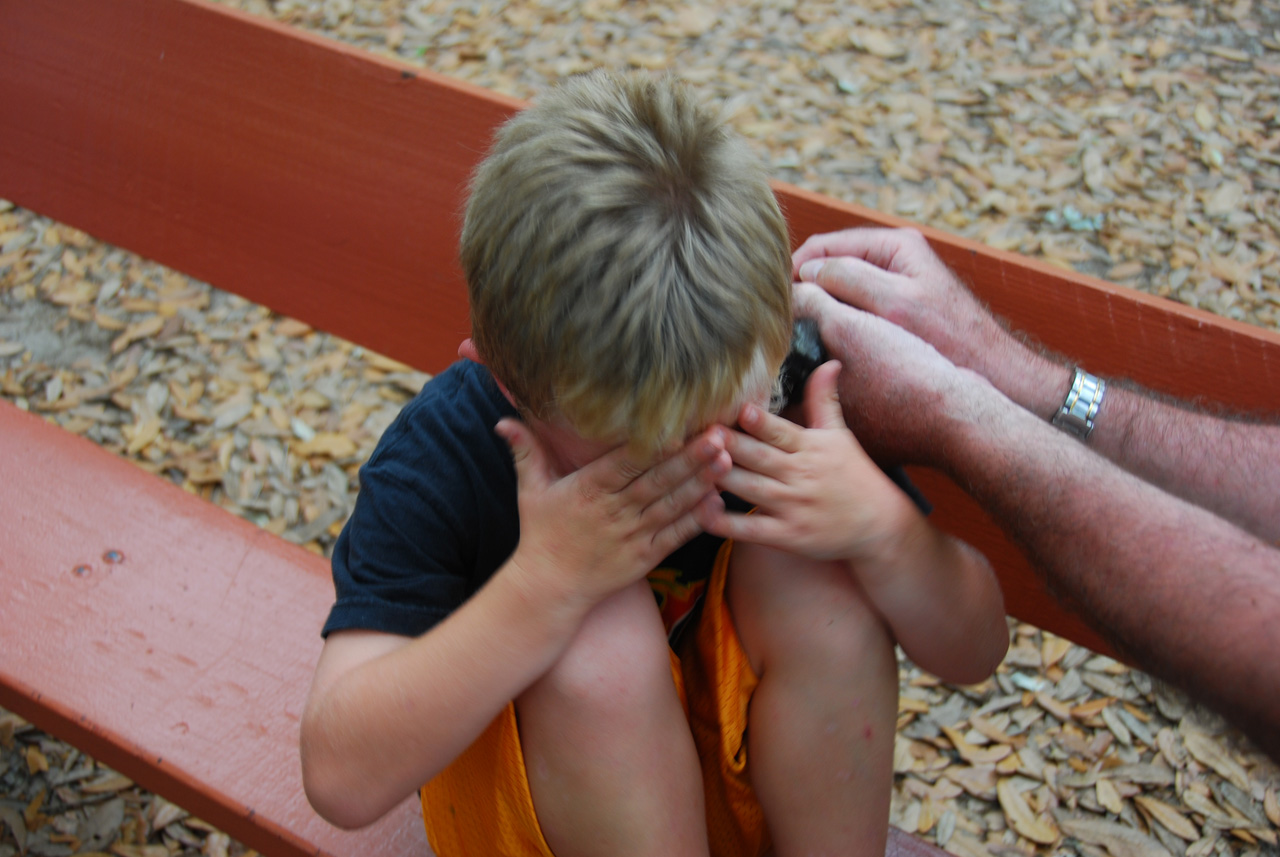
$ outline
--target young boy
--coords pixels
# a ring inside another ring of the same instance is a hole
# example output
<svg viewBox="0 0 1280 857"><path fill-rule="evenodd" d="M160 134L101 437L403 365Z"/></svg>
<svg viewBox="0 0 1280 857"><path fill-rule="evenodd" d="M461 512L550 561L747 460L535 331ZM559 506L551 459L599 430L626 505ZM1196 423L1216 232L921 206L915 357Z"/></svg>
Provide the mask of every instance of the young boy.
<svg viewBox="0 0 1280 857"><path fill-rule="evenodd" d="M340 827L369 824L419 787L430 842L438 855L637 855L880 854L886 843L896 705L895 634L919 662L971 682L995 667L1007 644L1000 593L984 561L931 529L911 502L864 456L843 424L834 398L836 363L818 369L808 389L807 430L763 412L792 327L787 230L763 172L744 144L670 79L596 73L572 80L508 123L475 176L461 240L475 337L461 343L461 361L432 380L389 429L362 473L360 499L332 557L338 593L302 725L303 780L315 809ZM698 531L729 523L718 482L756 503L764 546L724 542Z"/></svg>

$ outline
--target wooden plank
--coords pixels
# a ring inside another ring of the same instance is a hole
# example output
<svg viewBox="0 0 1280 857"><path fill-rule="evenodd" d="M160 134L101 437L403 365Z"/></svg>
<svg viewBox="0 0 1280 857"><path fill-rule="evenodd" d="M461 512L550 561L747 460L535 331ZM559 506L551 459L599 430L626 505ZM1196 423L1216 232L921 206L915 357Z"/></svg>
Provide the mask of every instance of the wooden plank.
<svg viewBox="0 0 1280 857"><path fill-rule="evenodd" d="M409 801L376 825L358 833L339 832L314 814L303 795L297 747L300 716L322 641L318 633L335 596L327 562L43 420L0 401L0 530L5 550L0 551L0 703L271 857L306 857L310 855L411 857L429 854L417 805Z"/></svg>
<svg viewBox="0 0 1280 857"><path fill-rule="evenodd" d="M0 2L0 196L431 372L445 366L467 329L465 300L455 259L458 222L468 173L485 149L494 126L521 106L514 100L198 0L47 0L38 4ZM1159 390L1250 411L1275 410L1280 399L1280 336L937 232L926 230L937 251L999 312L1049 346L1073 355L1096 373L1121 374ZM1020 555L962 492L934 475L922 476L939 507L937 520L994 559L1014 615L1095 647L1101 642L1045 594ZM855 224L902 225L902 221L779 184L776 188L796 238Z"/></svg>
<svg viewBox="0 0 1280 857"><path fill-rule="evenodd" d="M520 104L435 75L426 84L406 67L222 7L178 0L53 0L29 3L0 3L0 196L209 282L415 365L439 368L455 357L457 344L468 329L455 252L460 202L472 165L487 146L491 129Z"/></svg>

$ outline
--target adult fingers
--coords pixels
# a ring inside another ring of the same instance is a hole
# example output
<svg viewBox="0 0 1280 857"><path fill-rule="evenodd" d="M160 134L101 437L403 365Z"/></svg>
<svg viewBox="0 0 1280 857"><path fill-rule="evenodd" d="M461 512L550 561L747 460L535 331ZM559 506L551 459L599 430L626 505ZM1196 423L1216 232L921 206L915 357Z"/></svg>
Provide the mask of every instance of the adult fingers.
<svg viewBox="0 0 1280 857"><path fill-rule="evenodd" d="M836 232L811 236L793 254L793 276L798 275L803 264L811 260L839 256L857 257L886 270L897 270L902 264L904 252L925 241L917 229L854 228Z"/></svg>
<svg viewBox="0 0 1280 857"><path fill-rule="evenodd" d="M886 298L900 290L902 282L901 277L856 257L842 256L810 260L801 266L799 273L802 280L815 283L835 298L848 305L879 313L883 310Z"/></svg>
<svg viewBox="0 0 1280 857"><path fill-rule="evenodd" d="M805 419L809 428L828 429L847 429L842 412L837 385L841 367L839 361L831 360L818 367L811 375L806 385L804 400Z"/></svg>
<svg viewBox="0 0 1280 857"><path fill-rule="evenodd" d="M838 311L841 305L838 301L822 288L811 282L794 282L792 286L792 306L794 315L798 318L810 318L820 322L831 313Z"/></svg>

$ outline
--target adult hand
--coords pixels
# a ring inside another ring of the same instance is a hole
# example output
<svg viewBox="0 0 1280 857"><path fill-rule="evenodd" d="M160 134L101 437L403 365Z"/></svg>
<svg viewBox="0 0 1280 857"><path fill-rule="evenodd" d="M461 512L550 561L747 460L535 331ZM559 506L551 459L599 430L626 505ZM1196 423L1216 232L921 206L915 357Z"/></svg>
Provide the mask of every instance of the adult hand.
<svg viewBox="0 0 1280 857"><path fill-rule="evenodd" d="M867 560L884 553L917 513L906 498L865 453L843 421L836 386L841 364L833 360L816 369L807 384L803 407L805 427L770 414L755 404L745 404L738 419L742 431L728 431L726 447L733 460L733 469L719 481L719 486L757 507L751 515L727 512L719 496L711 495L697 508L698 519L706 530L720 536L761 544L817 559Z"/></svg>
<svg viewBox="0 0 1280 857"><path fill-rule="evenodd" d="M705 496L715 491L715 481L729 471L730 461L724 447L724 429L714 427L699 434L677 451L656 461L641 459L625 446L618 447L568 475L557 472L548 451L528 426L515 419L503 419L496 429L511 447L518 479L518 500L521 536L510 563L528 578L532 586L560 585L569 606L588 609L606 596L643 577L666 556L701 531L691 512Z"/></svg>
<svg viewBox="0 0 1280 857"><path fill-rule="evenodd" d="M863 228L812 236L793 255L793 270L799 279L816 283L839 300L886 319L921 337L954 363L984 375L1007 396L1042 417L1049 418L1065 394L1071 375L1065 366L1040 354L1015 337L985 308L936 255L920 232L913 229L877 229Z"/></svg>
<svg viewBox="0 0 1280 857"><path fill-rule="evenodd" d="M816 319L824 346L843 366L837 382L844 420L869 454L883 464L912 463L937 465L942 451L937 439L944 436L937 420L946 419L975 387L991 388L979 375L957 367L925 341L886 320L843 303L812 283L797 283L792 291L795 316Z"/></svg>

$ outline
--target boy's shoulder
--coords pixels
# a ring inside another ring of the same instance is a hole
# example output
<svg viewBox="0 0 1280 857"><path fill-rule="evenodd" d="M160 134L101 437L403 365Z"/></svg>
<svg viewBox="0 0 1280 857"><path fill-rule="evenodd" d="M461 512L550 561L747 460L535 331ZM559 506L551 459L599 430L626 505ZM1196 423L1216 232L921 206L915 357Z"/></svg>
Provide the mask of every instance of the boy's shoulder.
<svg viewBox="0 0 1280 857"><path fill-rule="evenodd" d="M492 431L497 420L514 412L484 367L462 360L430 380L387 429L369 461L361 468L355 509L338 538L331 559L337 599L323 633L354 628L415 636L426 631L469 597L509 555L519 537L515 474L507 444Z"/></svg>
<svg viewBox="0 0 1280 857"><path fill-rule="evenodd" d="M493 428L501 418L516 415L516 411L501 393L491 375L483 366L467 360L459 360L429 380L418 394L405 406L380 439L365 467L402 466L439 462L437 456L443 454L466 457L478 456L487 460L496 457L497 462L509 460L509 454L502 440L494 434Z"/></svg>

